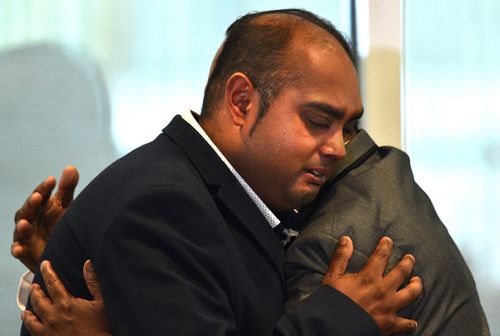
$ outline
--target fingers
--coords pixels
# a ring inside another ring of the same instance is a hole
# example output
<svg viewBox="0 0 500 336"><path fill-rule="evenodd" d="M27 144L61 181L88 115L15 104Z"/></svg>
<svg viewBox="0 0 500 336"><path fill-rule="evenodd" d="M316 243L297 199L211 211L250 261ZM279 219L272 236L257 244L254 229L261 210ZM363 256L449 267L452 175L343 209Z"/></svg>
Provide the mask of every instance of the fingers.
<svg viewBox="0 0 500 336"><path fill-rule="evenodd" d="M34 191L27 199L20 209L17 210L15 214L15 221L16 223L21 219L33 220L41 208L43 203L50 197L50 191L47 195L45 200L44 197L40 192Z"/></svg>
<svg viewBox="0 0 500 336"><path fill-rule="evenodd" d="M23 322L26 328L31 335L41 335L43 331L43 325L38 319L31 311L27 310L25 310L21 315L21 319Z"/></svg>
<svg viewBox="0 0 500 336"><path fill-rule="evenodd" d="M387 267L388 261L392 252L393 243L391 239L385 236L380 239L378 244L371 256L369 257L367 262L364 268L359 272L366 276L371 276L378 277L382 276L386 267Z"/></svg>
<svg viewBox="0 0 500 336"><path fill-rule="evenodd" d="M43 181L34 189L32 193L37 193L41 194L43 198L48 199L54 188L56 184L56 180L54 176L49 176Z"/></svg>
<svg viewBox="0 0 500 336"><path fill-rule="evenodd" d="M74 166L67 166L63 171L60 179L58 188L55 197L60 203L63 208L67 208L72 201L74 196L74 192L78 182L79 178L79 174L77 170Z"/></svg>
<svg viewBox="0 0 500 336"><path fill-rule="evenodd" d="M24 246L20 243L19 242L15 242L11 244L11 254L14 258L18 259L24 257L26 254L26 250Z"/></svg>
<svg viewBox="0 0 500 336"><path fill-rule="evenodd" d="M69 295L66 289L53 269L49 261L45 260L40 265L42 275L49 295L54 302L60 302L67 298Z"/></svg>
<svg viewBox="0 0 500 336"><path fill-rule="evenodd" d="M49 310L52 303L51 299L47 297L41 288L38 284L32 284L30 291L30 298L32 306L34 313L38 315L41 321L45 321L47 311Z"/></svg>
<svg viewBox="0 0 500 336"><path fill-rule="evenodd" d="M344 236L340 238L339 242L336 247L327 271L325 276L324 283L328 282L328 278L336 278L341 276L345 273L350 259L354 251L352 240L348 236Z"/></svg>
<svg viewBox="0 0 500 336"><path fill-rule="evenodd" d="M41 255L45 246L46 241L41 238L36 233L37 228L25 219L20 219L16 224L13 235L13 242L11 245L11 255L23 263L30 271L35 272Z"/></svg>
<svg viewBox="0 0 500 336"><path fill-rule="evenodd" d="M87 260L84 264L83 269L83 275L90 293L93 296L94 300L102 300L102 298L100 286L95 269L91 261Z"/></svg>
<svg viewBox="0 0 500 336"><path fill-rule="evenodd" d="M21 208L15 213L15 222L22 218L24 218L31 221L41 208L50 198L52 192L56 185L56 180L53 176L49 176L36 187ZM56 193L56 198L65 209L70 204L73 199L74 191L78 182L79 176L77 169L73 166L68 166L63 170L57 192Z"/></svg>
<svg viewBox="0 0 500 336"><path fill-rule="evenodd" d="M25 219L21 219L16 223L13 237L14 235L13 240L15 242L20 242L24 240L29 239L32 234L33 230L33 227L30 222L29 222Z"/></svg>
<svg viewBox="0 0 500 336"><path fill-rule="evenodd" d="M409 277L414 267L415 263L415 259L412 255L408 254L403 257L395 267L387 274L386 278L389 282L391 284L397 288L403 283L405 279Z"/></svg>
<svg viewBox="0 0 500 336"><path fill-rule="evenodd" d="M337 246L322 284L331 286L346 295L365 310L375 321L384 335L389 335L402 332L413 332L416 328L416 321L399 317L398 312L417 298L422 292L422 283L419 277L414 277L406 287L399 289L404 280L411 274L415 263L415 258L407 254L388 274L384 276L393 247L393 241L388 237L381 238L377 246L364 267L357 273L346 273L348 263L354 252L354 247L350 238L342 237Z"/></svg>
<svg viewBox="0 0 500 336"><path fill-rule="evenodd" d="M16 243L20 243L24 241L25 240L29 239L32 234L33 230L33 227L30 222L29 222L25 219L21 219L16 223L15 228L13 235L13 242Z"/></svg>
<svg viewBox="0 0 500 336"><path fill-rule="evenodd" d="M15 229L13 235L13 242L11 246L11 252L12 256L18 259L25 257L28 252L27 249L28 248L25 243L31 236L33 232L33 227L30 222L25 219L20 219L16 224Z"/></svg>
<svg viewBox="0 0 500 336"><path fill-rule="evenodd" d="M417 299L422 293L423 289L423 284L421 279L417 275L411 279L409 284L405 287L397 292L396 296L401 308L406 306Z"/></svg>
<svg viewBox="0 0 500 336"><path fill-rule="evenodd" d="M49 199L52 192L56 184L56 180L53 176L49 176L36 187L21 208L16 212L15 217L15 222L22 218L31 218L36 210L44 204Z"/></svg>
<svg viewBox="0 0 500 336"><path fill-rule="evenodd" d="M394 330L397 330L397 333L410 333L415 332L418 326L416 321L414 320L404 318L400 317L396 317L394 324Z"/></svg>

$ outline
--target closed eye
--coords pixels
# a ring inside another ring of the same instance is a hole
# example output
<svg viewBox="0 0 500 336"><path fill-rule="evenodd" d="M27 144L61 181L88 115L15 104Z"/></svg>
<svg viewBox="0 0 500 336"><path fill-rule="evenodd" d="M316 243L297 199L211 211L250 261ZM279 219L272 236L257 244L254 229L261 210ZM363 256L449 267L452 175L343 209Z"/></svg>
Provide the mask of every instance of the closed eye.
<svg viewBox="0 0 500 336"><path fill-rule="evenodd" d="M329 128L331 124L331 120L328 118L323 117L319 116L311 116L307 117L306 121L310 127L316 128L327 129Z"/></svg>

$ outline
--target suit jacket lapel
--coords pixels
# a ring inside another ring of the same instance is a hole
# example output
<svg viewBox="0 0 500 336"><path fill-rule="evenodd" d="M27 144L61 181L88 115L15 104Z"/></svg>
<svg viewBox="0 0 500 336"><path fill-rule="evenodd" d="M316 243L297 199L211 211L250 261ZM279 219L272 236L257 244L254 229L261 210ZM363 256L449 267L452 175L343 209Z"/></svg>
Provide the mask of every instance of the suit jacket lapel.
<svg viewBox="0 0 500 336"><path fill-rule="evenodd" d="M247 232L252 236L267 256L269 260L274 266L281 279L284 279L283 271L284 265L284 251L269 224L265 218L234 176L205 140L185 121L178 115L172 121L163 131L168 136L185 152L209 188L216 202L219 202L232 212L235 217L239 219L239 223L227 223L230 225L241 225L245 227Z"/></svg>
<svg viewBox="0 0 500 336"><path fill-rule="evenodd" d="M274 232L265 218L255 204L250 198L233 175L229 172L220 187L217 193L216 198L230 210L238 218L240 222L255 239L262 248L276 269L281 279L284 280L284 250Z"/></svg>

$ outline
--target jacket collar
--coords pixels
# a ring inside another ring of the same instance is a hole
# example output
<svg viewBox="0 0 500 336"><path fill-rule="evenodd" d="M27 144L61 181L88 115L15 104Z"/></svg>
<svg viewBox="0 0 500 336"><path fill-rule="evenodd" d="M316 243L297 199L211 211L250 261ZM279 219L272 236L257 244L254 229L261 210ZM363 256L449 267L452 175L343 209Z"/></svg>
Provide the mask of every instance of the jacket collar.
<svg viewBox="0 0 500 336"><path fill-rule="evenodd" d="M279 275L283 281L284 251L276 235L265 218L234 176L201 135L188 124L181 116L177 115L163 131L169 137L182 149L197 170L215 199L216 203L221 204L230 211L240 221L236 223L228 223L228 225L242 225L255 239L276 269Z"/></svg>
<svg viewBox="0 0 500 336"><path fill-rule="evenodd" d="M373 140L365 130L360 130L358 134L347 144L346 149L346 157L340 161L337 169L335 173L332 178L333 184L344 176L350 171L357 167L375 152L378 148L376 144Z"/></svg>

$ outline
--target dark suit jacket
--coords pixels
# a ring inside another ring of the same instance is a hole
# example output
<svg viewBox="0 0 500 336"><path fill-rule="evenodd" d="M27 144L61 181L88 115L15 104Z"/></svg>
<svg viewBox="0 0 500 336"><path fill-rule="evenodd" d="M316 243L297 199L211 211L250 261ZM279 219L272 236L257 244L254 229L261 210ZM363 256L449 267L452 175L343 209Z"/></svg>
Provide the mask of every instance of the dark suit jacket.
<svg viewBox="0 0 500 336"><path fill-rule="evenodd" d="M348 155L343 162L331 186L325 190L315 209L307 227L287 251L286 270L289 299L287 306L292 307L319 287L335 246L342 235L349 235L354 242L355 252L348 267L349 272L357 272L364 265L382 236L387 235L393 239L394 245L388 269L392 268L405 254L410 253L417 259L414 273L422 278L425 292L416 302L403 310L402 314L418 321L418 335L489 335L488 326L478 296L473 278L458 249L437 215L430 200L414 181L407 155L398 149L389 147L377 147L366 132L362 131L348 145Z"/></svg>
<svg viewBox="0 0 500 336"><path fill-rule="evenodd" d="M322 287L295 310L284 315L284 252L273 230L232 174L198 133L178 115L154 141L130 153L107 168L81 193L55 230L44 253L44 258L50 260L70 292L75 296L89 298L82 274L82 266L87 257L93 260L101 283L106 309L114 334L125 335L268 335L274 334L299 335L323 334L334 335L375 335L380 332L372 319L348 298L331 288ZM43 283L40 274L36 274L34 282Z"/></svg>

